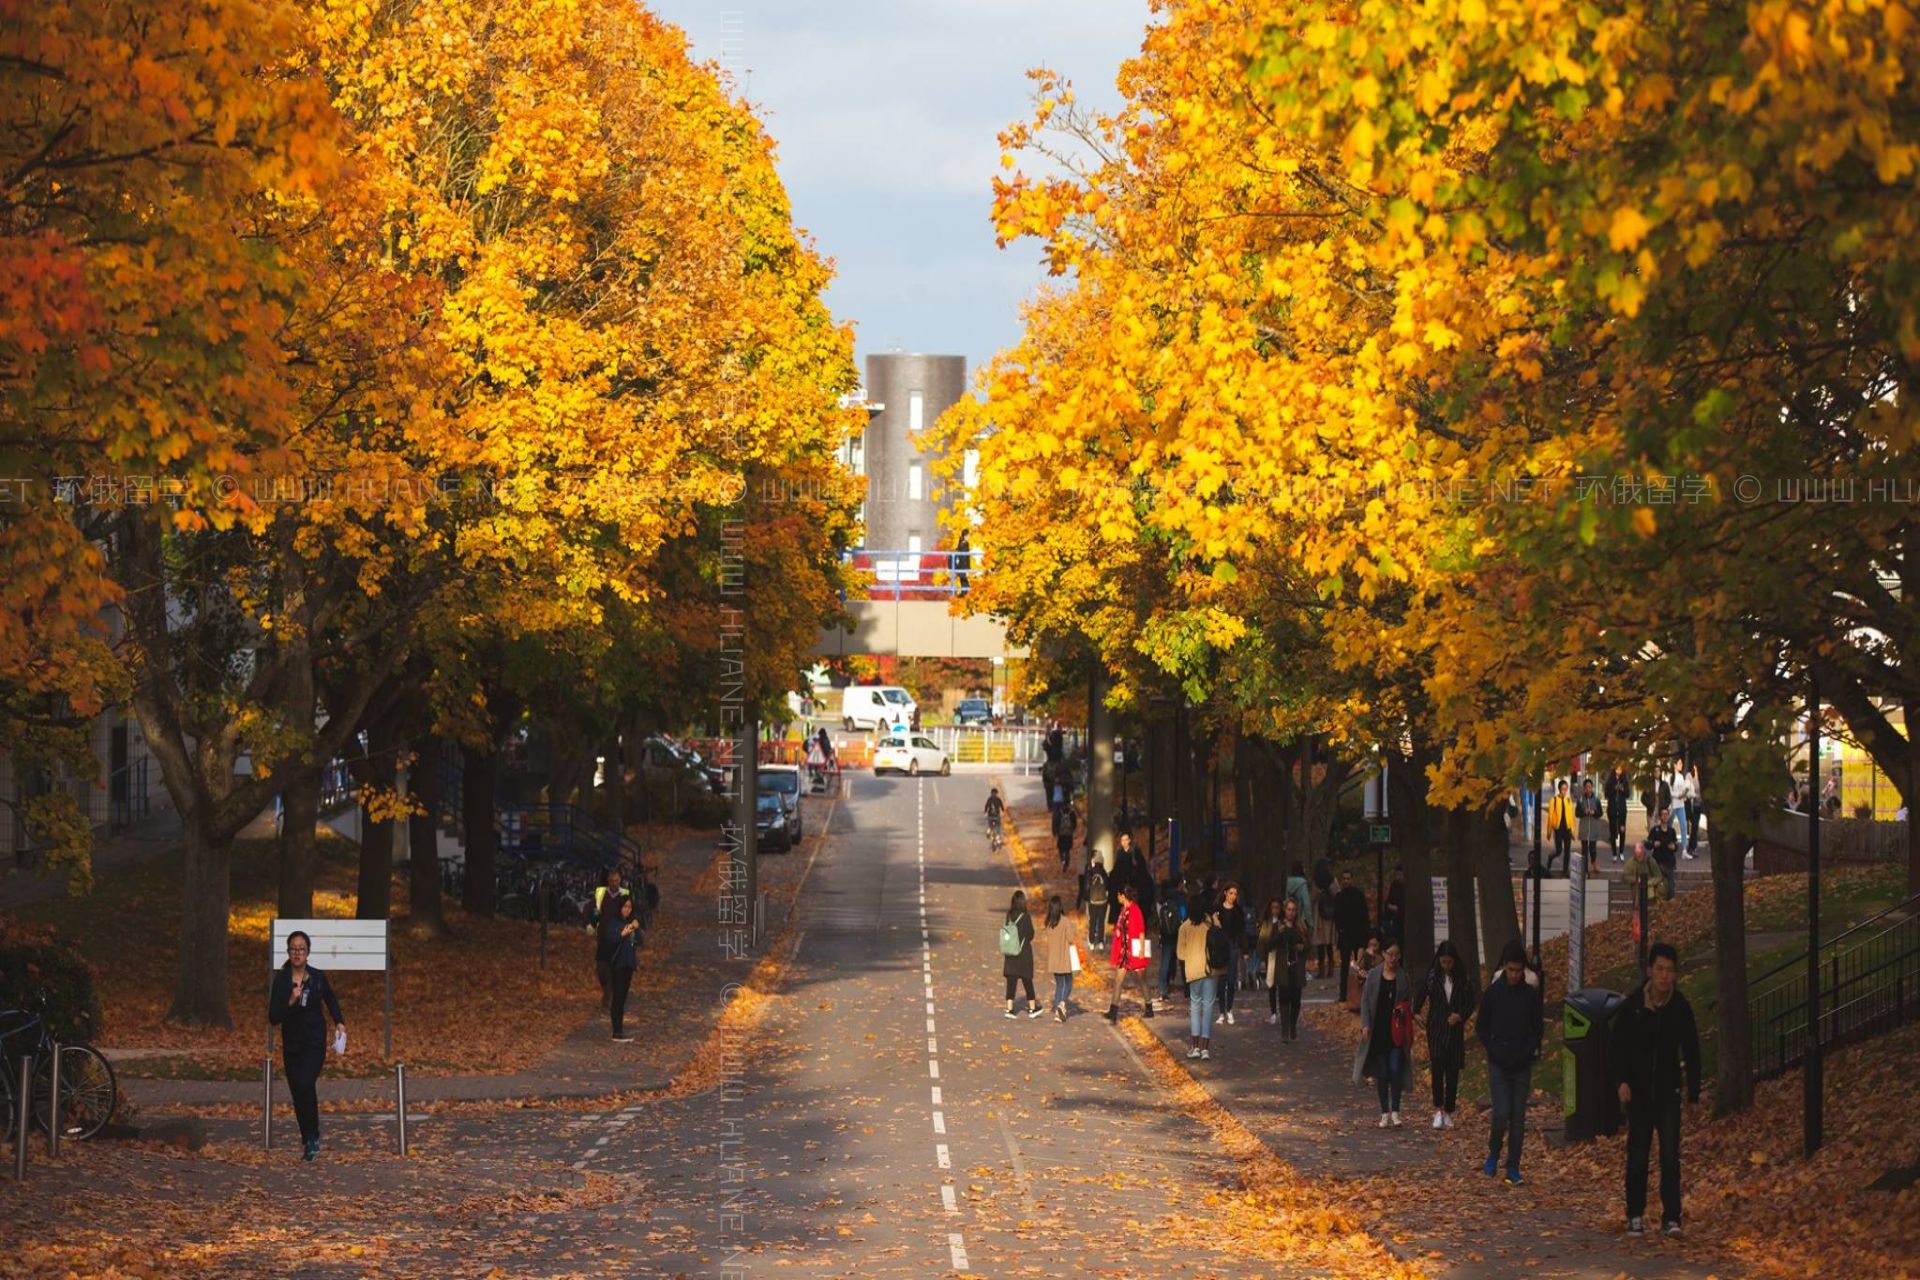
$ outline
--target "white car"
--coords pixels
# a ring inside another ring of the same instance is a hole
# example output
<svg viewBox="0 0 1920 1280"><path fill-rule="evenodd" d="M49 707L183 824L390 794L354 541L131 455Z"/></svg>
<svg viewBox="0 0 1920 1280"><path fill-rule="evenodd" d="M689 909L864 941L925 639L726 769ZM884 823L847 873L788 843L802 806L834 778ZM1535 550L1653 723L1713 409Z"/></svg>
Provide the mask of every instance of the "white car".
<svg viewBox="0 0 1920 1280"><path fill-rule="evenodd" d="M891 772L901 772L913 776L925 773L936 773L943 776L950 774L950 762L948 756L931 739L922 735L897 733L880 741L875 750L872 766L876 775Z"/></svg>

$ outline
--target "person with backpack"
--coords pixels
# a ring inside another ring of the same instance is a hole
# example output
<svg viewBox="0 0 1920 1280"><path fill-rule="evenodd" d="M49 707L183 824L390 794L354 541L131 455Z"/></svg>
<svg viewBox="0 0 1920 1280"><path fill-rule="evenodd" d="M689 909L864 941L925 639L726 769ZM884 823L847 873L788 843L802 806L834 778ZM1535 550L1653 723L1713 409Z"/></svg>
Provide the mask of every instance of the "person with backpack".
<svg viewBox="0 0 1920 1280"><path fill-rule="evenodd" d="M1005 980L1005 1018L1016 1018L1015 1001L1016 985L1024 986L1029 1018L1038 1018L1043 1014L1033 985L1034 965L1033 943L1035 929L1028 911L1024 892L1015 890L999 935L999 949L1003 957L1003 973Z"/></svg>
<svg viewBox="0 0 1920 1280"><path fill-rule="evenodd" d="M1450 939L1443 939L1437 946L1433 965L1414 1003L1413 1014L1418 1020L1424 1007L1427 1011L1425 1023L1429 1053L1434 1113L1432 1128L1451 1128L1454 1124L1460 1072L1463 1066L1466 1028L1479 999L1471 973L1461 962L1458 950Z"/></svg>
<svg viewBox="0 0 1920 1280"><path fill-rule="evenodd" d="M1105 1015L1110 1022L1117 1022L1126 986L1130 979L1137 980L1146 1018L1154 1016L1154 1004L1147 985L1146 971L1152 960L1153 944L1146 931L1144 917L1136 899L1136 887L1122 882L1118 887L1115 899L1118 905L1117 920L1111 937L1110 958L1115 974L1112 1001Z"/></svg>
<svg viewBox="0 0 1920 1280"><path fill-rule="evenodd" d="M1296 860L1285 882L1284 893L1286 898L1295 902L1298 907L1298 920L1304 929L1313 918L1313 892L1303 864Z"/></svg>
<svg viewBox="0 0 1920 1280"><path fill-rule="evenodd" d="M1234 1026L1234 1003L1240 975L1240 958L1247 929L1247 913L1240 900L1240 890L1237 883L1228 882L1216 902L1214 913L1217 917L1217 926L1223 933L1228 955L1218 982L1219 1020Z"/></svg>
<svg viewBox="0 0 1920 1280"><path fill-rule="evenodd" d="M1509 940L1501 954L1501 971L1488 984L1481 997L1476 1026L1477 1035L1487 1054L1491 1103L1490 1151L1481 1171L1491 1178L1499 1173L1502 1142L1507 1139L1506 1181L1521 1186L1520 1161L1533 1064L1539 1053L1544 1030L1542 997L1539 985L1528 971L1523 944L1517 938Z"/></svg>
<svg viewBox="0 0 1920 1280"><path fill-rule="evenodd" d="M601 991L603 1009L610 1008L612 985L612 945L607 926L619 919L619 901L632 895L624 885L622 869L618 866L607 868L604 884L595 888L588 927L596 934L595 970Z"/></svg>
<svg viewBox="0 0 1920 1280"><path fill-rule="evenodd" d="M1170 989L1176 970L1178 933L1187 916L1186 905L1198 890L1190 879L1177 891L1170 880L1163 885L1157 905L1151 910L1161 948L1158 983L1159 1000L1164 1003L1170 999Z"/></svg>
<svg viewBox="0 0 1920 1280"><path fill-rule="evenodd" d="M1056 1020L1063 1023L1067 1020L1067 1009L1077 962L1073 929L1066 919L1060 895L1052 895L1048 901L1044 939L1048 968L1054 982L1052 1008Z"/></svg>
<svg viewBox="0 0 1920 1280"><path fill-rule="evenodd" d="M1699 1103L1702 1071L1697 1023L1689 1003L1677 986L1679 955L1671 943L1659 942L1650 947L1647 979L1621 1006L1612 1023L1608 1060L1628 1122L1625 1183L1628 1234L1643 1235L1650 1155L1654 1133L1659 1132L1662 1230L1670 1238L1681 1234L1681 1184L1680 1151L1683 1083L1688 1104Z"/></svg>
<svg viewBox="0 0 1920 1280"><path fill-rule="evenodd" d="M1071 850L1078 823L1077 813L1071 804L1065 804L1056 811L1054 821L1054 832L1060 864L1060 869L1063 874L1069 870Z"/></svg>
<svg viewBox="0 0 1920 1280"><path fill-rule="evenodd" d="M1198 894L1191 902L1177 936L1177 950L1189 1001L1190 1035L1189 1059L1210 1059L1210 1032L1220 985L1230 954L1218 913L1208 911L1208 904Z"/></svg>
<svg viewBox="0 0 1920 1280"><path fill-rule="evenodd" d="M1401 949L1397 942L1387 943L1380 964L1369 971L1361 996L1361 1026L1352 1075L1356 1084L1369 1075L1374 1079L1381 1110L1379 1128L1400 1127L1400 1103L1403 1093L1411 1087L1412 1004L1414 992L1410 976L1400 967Z"/></svg>
<svg viewBox="0 0 1920 1280"><path fill-rule="evenodd" d="M1109 903L1109 883L1107 875L1096 850L1090 846L1087 851L1088 862L1086 874L1086 912L1090 945L1097 948L1103 945L1107 934Z"/></svg>

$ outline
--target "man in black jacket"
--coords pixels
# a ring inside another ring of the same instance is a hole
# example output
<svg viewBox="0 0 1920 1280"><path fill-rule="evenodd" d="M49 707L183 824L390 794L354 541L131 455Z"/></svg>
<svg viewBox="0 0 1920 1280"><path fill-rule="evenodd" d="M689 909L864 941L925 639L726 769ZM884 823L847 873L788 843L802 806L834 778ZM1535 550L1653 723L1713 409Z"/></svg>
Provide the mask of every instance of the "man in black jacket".
<svg viewBox="0 0 1920 1280"><path fill-rule="evenodd" d="M1625 861L1624 843L1628 804L1631 794L1631 778L1624 766L1616 764L1607 777L1604 786L1610 849L1614 862Z"/></svg>
<svg viewBox="0 0 1920 1280"><path fill-rule="evenodd" d="M1531 1069L1540 1049L1544 1029L1542 997L1538 986L1530 982L1521 941L1511 938L1501 954L1501 971L1491 980L1482 996L1475 1031L1487 1054L1492 1110L1489 1154L1481 1171L1490 1178L1499 1172L1502 1143L1508 1133L1506 1180L1512 1185L1521 1185L1520 1165L1527 1101L1531 1092Z"/></svg>
<svg viewBox="0 0 1920 1280"><path fill-rule="evenodd" d="M1341 887L1334 900L1336 942L1341 953L1340 983L1336 999L1345 999L1353 954L1365 949L1371 924L1367 896L1353 881L1351 873L1342 871L1340 878Z"/></svg>
<svg viewBox="0 0 1920 1280"><path fill-rule="evenodd" d="M1688 1001L1677 989L1678 955L1669 943L1656 943L1650 948L1648 977L1642 987L1626 999L1613 1020L1608 1053L1610 1073L1617 1082L1620 1102L1628 1108L1628 1132L1625 1182L1629 1234L1642 1235L1652 1137L1657 1127L1660 1141L1660 1187L1664 1233L1671 1237L1681 1234L1680 1150L1682 1081L1689 1104L1699 1102L1702 1070L1697 1025Z"/></svg>

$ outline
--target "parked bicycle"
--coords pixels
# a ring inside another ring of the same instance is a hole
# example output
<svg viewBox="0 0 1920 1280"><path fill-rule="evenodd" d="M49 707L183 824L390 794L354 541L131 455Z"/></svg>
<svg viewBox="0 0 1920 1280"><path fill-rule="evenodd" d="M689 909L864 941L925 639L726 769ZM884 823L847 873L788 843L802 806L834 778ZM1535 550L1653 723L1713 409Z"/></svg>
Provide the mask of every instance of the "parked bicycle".
<svg viewBox="0 0 1920 1280"><path fill-rule="evenodd" d="M54 1042L45 1020L45 996L30 996L28 1009L0 1009L0 1072L0 1108L5 1109L0 1128L11 1140L17 1120L18 1065L23 1056L31 1063L31 1112L34 1124L43 1132L50 1132L55 1119L51 1114L53 1096ZM60 1044L59 1133L64 1140L90 1138L108 1123L117 1109L117 1084L111 1065L96 1049L82 1042Z"/></svg>

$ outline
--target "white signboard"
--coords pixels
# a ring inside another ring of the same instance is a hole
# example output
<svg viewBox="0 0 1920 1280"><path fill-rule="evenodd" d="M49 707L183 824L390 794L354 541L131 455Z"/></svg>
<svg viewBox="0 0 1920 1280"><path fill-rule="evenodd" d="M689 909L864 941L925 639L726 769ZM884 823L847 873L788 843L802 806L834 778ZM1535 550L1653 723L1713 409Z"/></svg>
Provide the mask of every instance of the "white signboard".
<svg viewBox="0 0 1920 1280"><path fill-rule="evenodd" d="M286 937L295 931L305 932L311 940L309 963L323 971L386 971L389 960L389 922L385 920L331 919L276 919L272 923L271 945L268 960L270 970L277 969L286 959Z"/></svg>

